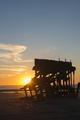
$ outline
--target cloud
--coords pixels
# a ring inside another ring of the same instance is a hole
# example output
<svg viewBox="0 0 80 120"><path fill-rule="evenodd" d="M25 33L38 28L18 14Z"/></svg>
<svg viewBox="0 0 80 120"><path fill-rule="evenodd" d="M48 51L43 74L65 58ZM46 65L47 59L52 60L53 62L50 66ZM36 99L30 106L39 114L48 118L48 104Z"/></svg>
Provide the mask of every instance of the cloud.
<svg viewBox="0 0 80 120"><path fill-rule="evenodd" d="M0 65L0 71L9 71L21 73L19 72L25 72L26 70L26 66L22 66L21 64L21 66L15 65Z"/></svg>
<svg viewBox="0 0 80 120"><path fill-rule="evenodd" d="M11 61L18 62L22 63L20 62L31 62L34 60L26 60L22 59L24 51L25 53L27 49L27 46L21 45L5 44L0 44L0 61L5 61L6 63L7 59L9 61L10 60Z"/></svg>
<svg viewBox="0 0 80 120"><path fill-rule="evenodd" d="M6 59L14 61L14 62L23 61L22 58L22 53L24 53L26 51L27 47L22 45L18 45L6 44L0 44L0 59Z"/></svg>
<svg viewBox="0 0 80 120"><path fill-rule="evenodd" d="M19 74L26 71L27 70L26 66L25 66L27 62L31 62L34 60L28 60L24 59L24 54L27 50L27 46L21 45L8 44L4 44L0 43L0 77L2 74L3 78L5 75L11 75L15 73L15 74Z"/></svg>

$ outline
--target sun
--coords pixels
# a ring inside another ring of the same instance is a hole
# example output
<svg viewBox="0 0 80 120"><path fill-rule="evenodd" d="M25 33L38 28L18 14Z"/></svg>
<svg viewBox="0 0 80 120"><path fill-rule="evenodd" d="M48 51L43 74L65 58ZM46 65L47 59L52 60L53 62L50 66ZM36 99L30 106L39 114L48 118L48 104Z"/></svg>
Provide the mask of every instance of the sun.
<svg viewBox="0 0 80 120"><path fill-rule="evenodd" d="M23 81L24 86L25 85L30 83L31 82L31 78L30 77L26 77Z"/></svg>

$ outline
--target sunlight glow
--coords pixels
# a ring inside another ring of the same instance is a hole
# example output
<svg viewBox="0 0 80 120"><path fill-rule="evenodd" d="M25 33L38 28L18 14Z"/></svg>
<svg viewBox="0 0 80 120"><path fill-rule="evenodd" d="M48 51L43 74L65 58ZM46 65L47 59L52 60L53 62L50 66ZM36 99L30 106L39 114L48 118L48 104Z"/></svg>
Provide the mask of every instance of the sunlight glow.
<svg viewBox="0 0 80 120"><path fill-rule="evenodd" d="M28 77L23 80L23 84L25 85L31 82L31 78Z"/></svg>

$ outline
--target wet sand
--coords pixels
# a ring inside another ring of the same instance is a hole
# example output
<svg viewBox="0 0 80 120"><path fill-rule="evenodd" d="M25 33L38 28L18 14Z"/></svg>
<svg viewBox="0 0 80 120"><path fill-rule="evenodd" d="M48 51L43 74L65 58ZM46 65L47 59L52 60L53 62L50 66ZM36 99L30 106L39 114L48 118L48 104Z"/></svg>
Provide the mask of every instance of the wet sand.
<svg viewBox="0 0 80 120"><path fill-rule="evenodd" d="M23 94L23 97L21 94L17 93L0 93L0 120L80 120L80 99L78 98L55 98L51 99L41 100L38 101L25 98Z"/></svg>

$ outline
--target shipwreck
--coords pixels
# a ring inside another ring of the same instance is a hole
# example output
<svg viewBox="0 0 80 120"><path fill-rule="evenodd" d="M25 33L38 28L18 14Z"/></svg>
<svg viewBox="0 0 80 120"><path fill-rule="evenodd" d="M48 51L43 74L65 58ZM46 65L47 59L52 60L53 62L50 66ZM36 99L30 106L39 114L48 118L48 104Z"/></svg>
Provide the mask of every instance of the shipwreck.
<svg viewBox="0 0 80 120"><path fill-rule="evenodd" d="M22 89L24 89L26 96L28 96L28 92L30 92L30 96L33 97L44 97L61 96L74 96L76 94L75 87L75 74L76 68L73 66L71 61L52 60L44 59L35 59L34 64L35 64L33 68L34 72L35 70L35 75L33 79L32 77L31 83L24 86Z"/></svg>

